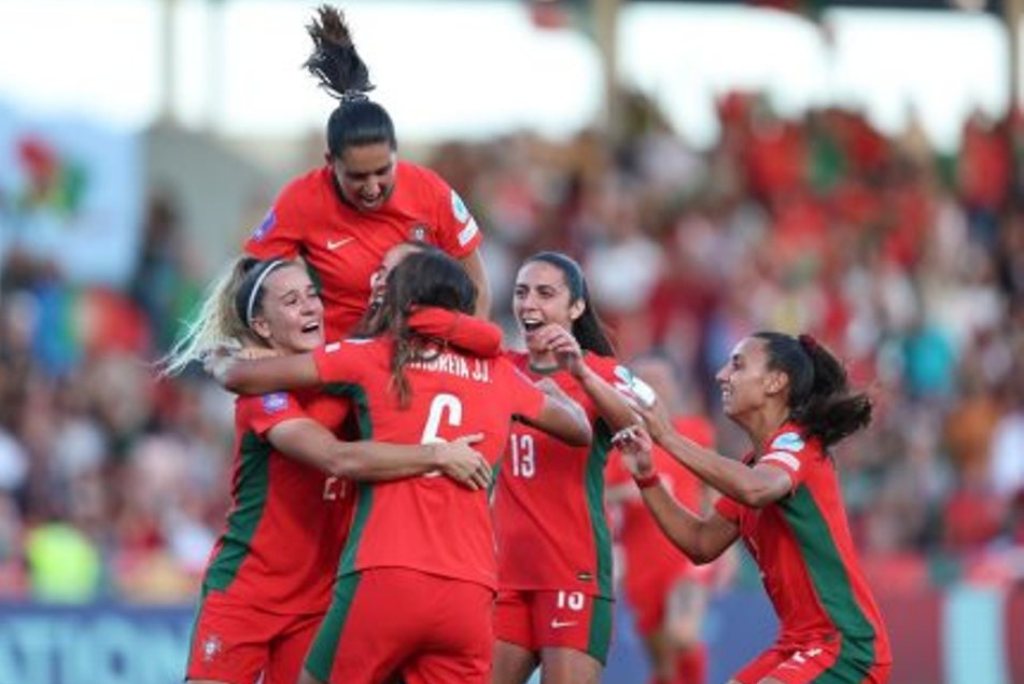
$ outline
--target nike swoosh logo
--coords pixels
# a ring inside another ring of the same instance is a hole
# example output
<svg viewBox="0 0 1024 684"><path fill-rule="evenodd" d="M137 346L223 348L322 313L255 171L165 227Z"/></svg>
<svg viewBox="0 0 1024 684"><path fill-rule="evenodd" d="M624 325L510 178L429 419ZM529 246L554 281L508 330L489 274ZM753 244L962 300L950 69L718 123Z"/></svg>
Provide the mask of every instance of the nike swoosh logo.
<svg viewBox="0 0 1024 684"><path fill-rule="evenodd" d="M553 619L551 622L551 629L558 629L577 625L579 623L576 621L561 621L557 619Z"/></svg>
<svg viewBox="0 0 1024 684"><path fill-rule="evenodd" d="M332 240L328 240L326 244L328 250L335 250L347 244L355 239L354 237L348 237L336 241Z"/></svg>

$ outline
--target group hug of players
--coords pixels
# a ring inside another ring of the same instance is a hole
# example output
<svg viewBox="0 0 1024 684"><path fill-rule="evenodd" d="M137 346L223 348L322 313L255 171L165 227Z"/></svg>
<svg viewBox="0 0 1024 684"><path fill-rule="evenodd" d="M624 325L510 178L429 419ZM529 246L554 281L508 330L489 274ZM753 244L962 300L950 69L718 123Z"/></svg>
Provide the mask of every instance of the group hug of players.
<svg viewBox="0 0 1024 684"><path fill-rule="evenodd" d="M840 361L810 336L756 331L738 342L717 377L724 414L750 435L751 451L740 461L715 454L708 422L673 415L674 384L664 364L648 361L632 370L620 365L592 304L581 267L565 254L544 251L525 260L516 274L512 306L526 349L507 350L500 329L487 320L491 296L479 251L481 230L458 194L427 168L397 159L395 129L386 110L367 96L372 87L341 12L322 6L308 28L315 47L305 66L339 102L328 121L325 164L287 184L166 361L168 373L199 359L223 386L238 394L231 508L205 573L188 658L186 680L230 684L285 683L523 684L539 666L544 684L598 683L613 635L613 556L607 504L619 506L626 569L624 586L651 654L655 683L704 684L706 665L698 631L709 574L700 570L741 538L755 559L782 627L775 644L731 678L741 684L887 681L892 662L885 627L856 560L830 447L870 422L871 401L851 389ZM712 507L701 505L705 485L718 496Z"/></svg>

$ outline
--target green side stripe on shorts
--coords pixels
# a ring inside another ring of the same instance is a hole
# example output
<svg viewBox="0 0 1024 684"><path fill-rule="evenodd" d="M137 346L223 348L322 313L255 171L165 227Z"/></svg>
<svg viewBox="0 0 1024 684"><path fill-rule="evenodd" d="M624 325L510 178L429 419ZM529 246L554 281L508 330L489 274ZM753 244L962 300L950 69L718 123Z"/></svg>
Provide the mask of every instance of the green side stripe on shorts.
<svg viewBox="0 0 1024 684"><path fill-rule="evenodd" d="M341 635L361 577L358 573L339 578L335 586L333 600L317 632L305 662L305 669L321 682L328 682L338 648Z"/></svg>
<svg viewBox="0 0 1024 684"><path fill-rule="evenodd" d="M224 590L229 587L249 552L249 547L265 509L269 484L270 444L262 440L253 432L247 430L242 437L240 448L239 484L236 506L229 514L221 548L211 563L203 581L203 593L212 589Z"/></svg>
<svg viewBox="0 0 1024 684"><path fill-rule="evenodd" d="M597 659L602 665L606 665L607 657L611 641L613 618L613 600L594 597L588 640L587 653Z"/></svg>
<svg viewBox="0 0 1024 684"><path fill-rule="evenodd" d="M205 587L201 587L199 595L191 623L188 656L186 662L186 672L191 666L191 659L195 649L195 645L198 634L198 625L203 607L208 593Z"/></svg>
<svg viewBox="0 0 1024 684"><path fill-rule="evenodd" d="M796 539L809 575L822 606L835 626L842 634L841 648L835 663L813 681L823 684L861 682L875 661L875 630L857 603L844 562L834 542L826 520L806 485L800 485L790 498L778 502L786 520Z"/></svg>
<svg viewBox="0 0 1024 684"><path fill-rule="evenodd" d="M595 562L597 586L600 596L608 598L613 598L613 569L611 535L608 526L604 506L604 473L611 444L611 432L603 420L598 420L594 427L594 437L590 449L585 470L585 486L588 515L590 519L596 554Z"/></svg>

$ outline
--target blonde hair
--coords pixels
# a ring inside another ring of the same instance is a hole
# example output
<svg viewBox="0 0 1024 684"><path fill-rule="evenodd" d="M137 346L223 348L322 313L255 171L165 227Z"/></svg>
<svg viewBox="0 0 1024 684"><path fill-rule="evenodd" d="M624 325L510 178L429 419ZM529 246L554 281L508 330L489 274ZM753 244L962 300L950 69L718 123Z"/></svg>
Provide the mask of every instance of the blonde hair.
<svg viewBox="0 0 1024 684"><path fill-rule="evenodd" d="M193 361L201 361L206 354L222 347L241 347L257 340L238 314L235 300L244 279L259 261L251 257L240 256L207 289L206 294L195 318L189 322L168 353L157 362L162 376L178 375Z"/></svg>

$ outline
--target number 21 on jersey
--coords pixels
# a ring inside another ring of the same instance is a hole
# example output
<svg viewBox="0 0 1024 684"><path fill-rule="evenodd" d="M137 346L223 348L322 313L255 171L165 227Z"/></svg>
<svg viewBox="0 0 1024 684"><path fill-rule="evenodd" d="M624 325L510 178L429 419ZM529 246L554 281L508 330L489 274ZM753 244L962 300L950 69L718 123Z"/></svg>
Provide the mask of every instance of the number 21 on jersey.
<svg viewBox="0 0 1024 684"><path fill-rule="evenodd" d="M532 434L517 434L513 431L510 435L510 449L512 461L512 473L514 477L529 478L534 477L536 470L534 439Z"/></svg>

